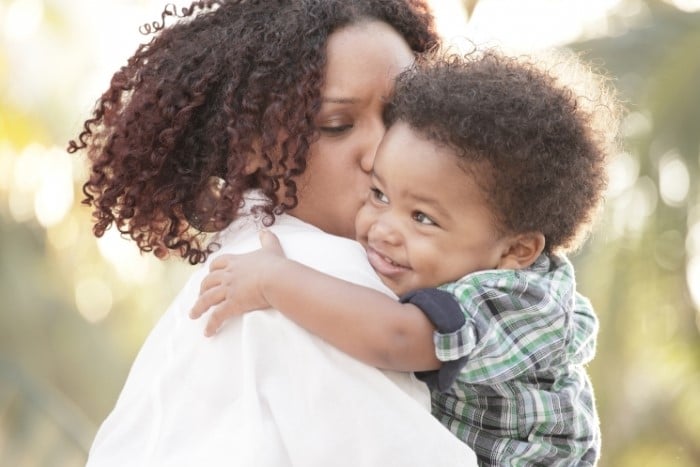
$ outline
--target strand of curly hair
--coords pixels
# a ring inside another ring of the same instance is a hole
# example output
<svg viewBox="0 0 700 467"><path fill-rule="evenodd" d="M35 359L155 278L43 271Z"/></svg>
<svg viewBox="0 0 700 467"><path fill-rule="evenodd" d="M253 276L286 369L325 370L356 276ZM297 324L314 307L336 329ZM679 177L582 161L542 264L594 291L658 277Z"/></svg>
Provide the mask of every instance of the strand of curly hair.
<svg viewBox="0 0 700 467"><path fill-rule="evenodd" d="M77 139L69 141L68 152L86 150L90 171L83 188L83 204L93 207L93 234L101 237L112 225L135 242L143 252L151 252L161 259L173 252L194 264L204 261L217 245L206 244L207 232L219 231L234 220L242 204L244 190L258 187L270 201L262 208L266 224L274 223L274 215L292 208L297 204L295 178L305 170L308 150L319 134L313 122L321 104L327 38L336 29L368 18L384 21L396 29L416 53L428 50L437 43L430 13L423 0L232 0L228 1L197 1L179 11L172 5L165 6L160 21L141 26L142 33L153 34L113 76L108 90L98 99L92 117L86 120ZM252 173L246 167L253 156L261 158L261 167ZM171 18L176 18L174 25L165 24Z"/></svg>

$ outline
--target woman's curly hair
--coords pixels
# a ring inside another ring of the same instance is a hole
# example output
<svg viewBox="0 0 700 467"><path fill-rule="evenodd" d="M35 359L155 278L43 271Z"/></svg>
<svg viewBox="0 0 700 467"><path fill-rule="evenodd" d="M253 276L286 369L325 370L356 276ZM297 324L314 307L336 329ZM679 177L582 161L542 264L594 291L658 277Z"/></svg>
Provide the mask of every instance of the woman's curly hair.
<svg viewBox="0 0 700 467"><path fill-rule="evenodd" d="M545 252L567 251L578 247L602 201L607 183L607 159L617 147L619 108L613 93L603 76L595 73L575 56L556 55L553 68L546 62L526 57L507 57L493 48L464 54L443 54L430 57L399 75L393 97L385 109L386 125L402 120L430 140L453 149L466 172L474 177L486 196L496 222L503 233L541 232L545 237Z"/></svg>
<svg viewBox="0 0 700 467"><path fill-rule="evenodd" d="M86 149L90 168L89 180L83 185L84 204L92 206L95 221L92 232L99 238L113 223L120 232L131 237L143 252L152 252L161 259L173 251L193 264L204 261L214 245L205 245L207 231L219 231L236 218L246 189L259 188L271 200L263 209L267 224L274 222L274 215L294 207L297 203L295 177L304 172L309 147L319 136L314 120L320 108L328 37L340 28L367 20L382 20L398 31L415 52L426 52L439 42L425 0L223 0L219 1L197 1L179 11L171 6L166 7L159 22L145 25L142 32L155 34L151 41L140 46L124 66L113 75L109 88L97 101L94 112L77 138L69 142L68 152ZM263 163L253 172L249 166L253 156ZM179 17L173 25L165 25L167 18Z"/></svg>

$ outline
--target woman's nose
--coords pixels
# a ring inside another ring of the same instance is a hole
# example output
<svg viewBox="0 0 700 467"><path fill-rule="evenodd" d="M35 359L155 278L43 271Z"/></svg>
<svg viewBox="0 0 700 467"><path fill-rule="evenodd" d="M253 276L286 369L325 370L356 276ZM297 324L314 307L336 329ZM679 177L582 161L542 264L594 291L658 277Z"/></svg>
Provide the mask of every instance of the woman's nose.
<svg viewBox="0 0 700 467"><path fill-rule="evenodd" d="M373 121L367 131L366 142L362 150L360 165L363 171L369 173L372 169L378 147L386 131L386 129L382 119L378 119Z"/></svg>

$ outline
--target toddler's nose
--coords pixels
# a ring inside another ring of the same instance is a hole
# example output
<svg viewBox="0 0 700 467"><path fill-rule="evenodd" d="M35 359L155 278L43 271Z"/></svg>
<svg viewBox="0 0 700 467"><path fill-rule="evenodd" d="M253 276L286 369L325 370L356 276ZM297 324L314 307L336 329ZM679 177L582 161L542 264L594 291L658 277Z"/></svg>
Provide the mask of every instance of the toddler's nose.
<svg viewBox="0 0 700 467"><path fill-rule="evenodd" d="M374 241L392 245L397 245L401 243L402 236L395 220L391 214L384 214L378 218L376 222L374 223L370 232L370 236Z"/></svg>

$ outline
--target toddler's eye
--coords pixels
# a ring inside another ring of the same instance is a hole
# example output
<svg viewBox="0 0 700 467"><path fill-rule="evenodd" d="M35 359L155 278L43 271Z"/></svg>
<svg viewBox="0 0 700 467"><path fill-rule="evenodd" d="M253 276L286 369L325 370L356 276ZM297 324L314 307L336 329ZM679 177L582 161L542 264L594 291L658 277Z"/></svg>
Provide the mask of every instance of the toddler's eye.
<svg viewBox="0 0 700 467"><path fill-rule="evenodd" d="M437 223L430 218L429 216L422 212L418 211L415 211L412 216L413 220L421 224L428 225L433 225L437 226Z"/></svg>
<svg viewBox="0 0 700 467"><path fill-rule="evenodd" d="M387 204L389 201L385 194L380 190L376 188L372 188L371 190L372 194L372 197L379 202L385 204Z"/></svg>

